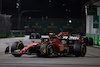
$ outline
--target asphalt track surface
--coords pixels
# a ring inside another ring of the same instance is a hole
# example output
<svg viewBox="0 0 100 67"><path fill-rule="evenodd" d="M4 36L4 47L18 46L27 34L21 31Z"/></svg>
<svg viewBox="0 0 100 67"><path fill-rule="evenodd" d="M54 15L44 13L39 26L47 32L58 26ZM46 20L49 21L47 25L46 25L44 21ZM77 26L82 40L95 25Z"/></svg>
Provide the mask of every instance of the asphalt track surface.
<svg viewBox="0 0 100 67"><path fill-rule="evenodd" d="M8 45L10 45L14 42L20 40L22 40L26 46L27 45L30 44L32 40L29 39L27 35L26 37L12 38L6 38L0 39L0 67L100 67L100 48L96 48L89 46L87 48L87 53L85 57L76 57L72 56L62 57L56 57L50 58L38 57L35 55L23 55L20 57L15 57L10 54L6 54L4 53L5 49L7 46ZM35 38L35 41L39 41L41 40L36 40Z"/></svg>

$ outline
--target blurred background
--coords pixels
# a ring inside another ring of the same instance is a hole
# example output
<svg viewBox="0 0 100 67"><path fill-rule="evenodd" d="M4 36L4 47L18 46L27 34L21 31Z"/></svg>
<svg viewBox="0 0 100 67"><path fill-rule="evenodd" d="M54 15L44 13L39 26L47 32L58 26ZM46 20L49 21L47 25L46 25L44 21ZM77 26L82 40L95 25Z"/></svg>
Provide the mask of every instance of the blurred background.
<svg viewBox="0 0 100 67"><path fill-rule="evenodd" d="M100 36L100 30L99 26L100 26L99 22L100 10L100 1L98 0L0 0L0 37L19 37L23 36L28 35L32 32L36 32L42 34L48 34L49 32L53 32L57 34L63 31L63 32L76 33L80 33L80 34L85 36L92 37L94 40L95 44L100 44L99 38Z"/></svg>
<svg viewBox="0 0 100 67"><path fill-rule="evenodd" d="M84 0L0 0L1 6L0 8L2 16L3 15L7 15L5 16L10 18L9 23L6 25L7 29L5 28L0 32L4 31L5 32L10 29L11 30L25 30L26 33L24 34L29 34L31 32L38 32L44 34L45 32L45 34L49 32L54 32L58 33L62 31L66 31L72 33L79 33L79 32L84 34L85 32L85 9L84 4L88 1ZM4 25L3 27L5 27ZM8 25L8 28L7 26Z"/></svg>

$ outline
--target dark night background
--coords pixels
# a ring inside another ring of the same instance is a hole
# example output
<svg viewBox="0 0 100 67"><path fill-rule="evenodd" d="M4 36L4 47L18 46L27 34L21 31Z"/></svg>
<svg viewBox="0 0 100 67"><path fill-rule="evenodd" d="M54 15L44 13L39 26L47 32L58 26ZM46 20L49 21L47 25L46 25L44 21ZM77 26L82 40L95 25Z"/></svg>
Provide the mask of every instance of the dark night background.
<svg viewBox="0 0 100 67"><path fill-rule="evenodd" d="M20 0L20 8L19 13L24 10L39 10L39 12L28 12L22 15L25 17L30 16L34 18L39 18L48 16L46 17L51 18L81 18L82 14L84 15L84 6L83 6L87 0ZM13 16L11 17L18 17L18 8L16 8L16 6L17 0L2 0L2 14L8 14ZM49 2L50 1L52 2Z"/></svg>

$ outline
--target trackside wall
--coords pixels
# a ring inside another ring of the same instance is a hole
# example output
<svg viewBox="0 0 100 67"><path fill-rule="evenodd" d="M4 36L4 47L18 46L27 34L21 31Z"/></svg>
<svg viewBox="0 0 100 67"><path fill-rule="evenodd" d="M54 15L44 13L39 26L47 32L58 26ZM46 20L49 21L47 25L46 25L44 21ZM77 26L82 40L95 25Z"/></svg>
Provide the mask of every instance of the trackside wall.
<svg viewBox="0 0 100 67"><path fill-rule="evenodd" d="M88 15L87 10L87 6L90 6L90 4L89 4L85 6L86 12L86 36L88 37L92 37L94 41L94 45L100 46L100 6L100 1L94 3L91 5L95 5L95 6L97 9L97 14L95 15ZM94 24L93 17L94 16L98 16L99 18L98 24L99 26L98 28L93 28L93 22Z"/></svg>
<svg viewBox="0 0 100 67"><path fill-rule="evenodd" d="M89 37L93 38L93 41L94 45L100 46L100 34L88 34L87 32L86 36Z"/></svg>

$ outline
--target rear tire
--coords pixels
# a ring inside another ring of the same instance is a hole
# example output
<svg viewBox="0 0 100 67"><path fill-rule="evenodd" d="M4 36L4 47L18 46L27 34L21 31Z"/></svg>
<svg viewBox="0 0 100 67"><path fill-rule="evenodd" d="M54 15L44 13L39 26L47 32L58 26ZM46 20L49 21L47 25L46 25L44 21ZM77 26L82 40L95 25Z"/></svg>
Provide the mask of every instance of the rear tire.
<svg viewBox="0 0 100 67"><path fill-rule="evenodd" d="M93 38L88 38L88 44L89 46L93 45Z"/></svg>
<svg viewBox="0 0 100 67"><path fill-rule="evenodd" d="M74 51L75 57L79 57L80 56L84 57L86 53L86 47L85 43L81 43L77 41L76 41L74 45L74 49L73 47Z"/></svg>
<svg viewBox="0 0 100 67"><path fill-rule="evenodd" d="M23 41L16 41L18 42L14 42L11 47L11 51L12 55L16 57L19 57L23 54L17 54L13 51L18 50L20 50L24 48L24 46L22 42Z"/></svg>
<svg viewBox="0 0 100 67"><path fill-rule="evenodd" d="M88 44L88 37L85 37L84 40L84 42L87 46Z"/></svg>

